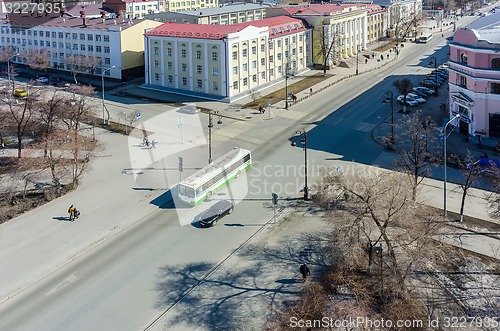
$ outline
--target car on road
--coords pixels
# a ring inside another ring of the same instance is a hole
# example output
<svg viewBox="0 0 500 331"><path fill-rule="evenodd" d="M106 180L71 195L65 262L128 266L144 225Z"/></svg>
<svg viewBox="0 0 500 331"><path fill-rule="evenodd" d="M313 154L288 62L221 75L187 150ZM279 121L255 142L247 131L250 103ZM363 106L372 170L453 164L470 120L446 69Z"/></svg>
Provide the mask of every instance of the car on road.
<svg viewBox="0 0 500 331"><path fill-rule="evenodd" d="M426 99L421 97L415 93L409 93L408 92L407 97L411 97L412 98L420 104L426 103Z"/></svg>
<svg viewBox="0 0 500 331"><path fill-rule="evenodd" d="M40 77L36 79L37 82L42 83L48 83L49 81L50 80L46 77Z"/></svg>
<svg viewBox="0 0 500 331"><path fill-rule="evenodd" d="M204 227L210 227L215 226L220 219L225 216L232 213L234 206L233 202L226 200L221 200L216 203L201 214L199 224Z"/></svg>
<svg viewBox="0 0 500 331"><path fill-rule="evenodd" d="M416 100L409 96L406 97L406 101L404 95L400 95L397 97L397 101L401 104L403 105L405 104L408 106L418 106L419 103Z"/></svg>

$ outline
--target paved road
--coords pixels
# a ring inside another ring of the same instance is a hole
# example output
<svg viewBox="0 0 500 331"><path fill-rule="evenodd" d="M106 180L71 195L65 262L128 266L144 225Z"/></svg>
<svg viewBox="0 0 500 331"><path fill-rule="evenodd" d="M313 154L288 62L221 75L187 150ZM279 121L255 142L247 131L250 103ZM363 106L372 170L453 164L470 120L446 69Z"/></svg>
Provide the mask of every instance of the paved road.
<svg viewBox="0 0 500 331"><path fill-rule="evenodd" d="M334 89L322 93L301 103L288 112L281 110L273 119L250 122L229 122L214 131L214 155L220 154L234 144L254 150L255 165L248 173L248 196L238 204L234 213L213 229L199 229L196 224L180 226L177 211L156 201L167 201L168 197L162 192L151 191L147 194L126 195L132 199L140 198L142 202L161 205L159 209L152 208L133 225L65 265L2 305L0 312L0 328L9 330L102 329L137 330L168 308L193 284L188 277L181 277L177 271L182 270L198 279L203 277L270 218L271 210L267 204L271 192L277 192L283 198L301 197L303 153L300 147L291 148L289 138L291 133L304 127L308 130L311 183L318 175L320 165L341 165L344 170L354 165L351 160L367 164L391 157L378 148L371 138L370 128L389 114L389 109L379 106L380 95L391 87L391 83L383 78L406 65L398 63L392 68L385 68L373 73L369 81L365 75L338 84ZM153 176L151 170L144 181L120 186L121 190L152 188L138 183L151 183L162 178ZM165 162L153 163L152 169L160 165L171 172L175 172L175 162L169 159ZM418 51L405 57L405 62L420 63ZM200 154L199 159L190 161L201 165L207 157ZM110 171L126 168L125 164L119 164ZM176 148L173 143L159 147ZM151 151L143 150L143 154L153 155ZM235 184L241 184L242 177ZM327 116L333 110L333 115Z"/></svg>

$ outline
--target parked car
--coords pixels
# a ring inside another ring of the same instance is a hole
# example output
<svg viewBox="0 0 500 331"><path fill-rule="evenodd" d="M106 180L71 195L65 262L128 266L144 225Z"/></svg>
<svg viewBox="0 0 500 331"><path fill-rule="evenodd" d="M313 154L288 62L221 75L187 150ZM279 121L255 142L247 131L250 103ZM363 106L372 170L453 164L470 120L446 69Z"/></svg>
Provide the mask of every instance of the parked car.
<svg viewBox="0 0 500 331"><path fill-rule="evenodd" d="M410 106L418 106L418 101L417 101L411 97L407 96L406 99L406 101L404 95L400 95L397 97L397 101L401 103L399 104Z"/></svg>
<svg viewBox="0 0 500 331"><path fill-rule="evenodd" d="M215 226L219 219L223 217L228 214L232 213L234 205L231 201L224 200L219 201L208 209L200 216L200 220L199 222L201 226L206 227L210 227Z"/></svg>
<svg viewBox="0 0 500 331"><path fill-rule="evenodd" d="M40 77L36 79L37 82L42 83L48 83L49 81L50 80L46 77Z"/></svg>
<svg viewBox="0 0 500 331"><path fill-rule="evenodd" d="M444 80L440 78L435 76L436 75L429 75L425 77L424 80L430 80L434 82L438 82L437 83L440 87L444 82Z"/></svg>
<svg viewBox="0 0 500 331"><path fill-rule="evenodd" d="M414 93L410 93L406 96L409 97L410 97L416 101L420 104L422 104L426 102L425 98L423 98Z"/></svg>
<svg viewBox="0 0 500 331"><path fill-rule="evenodd" d="M434 95L435 93L436 92L432 89L422 86L417 86L419 87L415 87L412 89L420 91L428 95Z"/></svg>
<svg viewBox="0 0 500 331"><path fill-rule="evenodd" d="M424 80L420 82L419 85L422 86L430 88L440 87L439 86L435 81L431 80Z"/></svg>
<svg viewBox="0 0 500 331"><path fill-rule="evenodd" d="M448 74L443 72L443 71L438 70L434 70L430 73L433 75L437 74L437 75L443 79L447 79L448 78Z"/></svg>
<svg viewBox="0 0 500 331"><path fill-rule="evenodd" d="M19 88L14 91L14 96L20 98L24 98L28 96L28 92L22 89Z"/></svg>
<svg viewBox="0 0 500 331"><path fill-rule="evenodd" d="M425 99L428 98L429 95L415 88L412 88L413 92L411 93L413 93L420 97Z"/></svg>

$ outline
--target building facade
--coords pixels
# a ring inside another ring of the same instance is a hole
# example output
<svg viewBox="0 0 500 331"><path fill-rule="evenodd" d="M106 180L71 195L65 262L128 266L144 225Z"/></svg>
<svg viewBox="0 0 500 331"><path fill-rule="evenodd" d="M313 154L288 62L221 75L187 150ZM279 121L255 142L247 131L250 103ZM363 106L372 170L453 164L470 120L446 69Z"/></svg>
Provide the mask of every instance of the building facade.
<svg viewBox="0 0 500 331"><path fill-rule="evenodd" d="M308 42L310 38L310 30L302 20L283 16L255 21L222 26L214 25L168 24L147 31L145 42L146 56L145 87L174 93L230 102L270 86L273 82L285 79L285 74L290 75L307 69L311 62L311 50Z"/></svg>
<svg viewBox="0 0 500 331"><path fill-rule="evenodd" d="M121 80L133 76L142 75L144 68L144 49L143 36L145 29L155 27L162 23L146 20L136 20L128 19L118 14L107 12L98 4L85 6L85 10L81 10L81 6L75 6L72 11L61 15L54 14L50 19L44 16L32 17L19 16L12 14L5 18L0 18L0 37L1 47L10 49L13 54L34 52L47 54L48 68L69 72L74 71L86 74L94 74L99 75L104 71L105 76ZM11 59L12 63L22 64L27 62L25 57L19 56ZM77 70L75 65L67 60L73 58L80 62ZM109 70L104 69L115 67Z"/></svg>
<svg viewBox="0 0 500 331"><path fill-rule="evenodd" d="M458 129L461 133L470 137L500 137L500 28L497 23L491 26L477 29L468 28L460 29L455 32L453 41L449 44L450 48L449 75L449 100L451 117L459 113L460 117Z"/></svg>
<svg viewBox="0 0 500 331"><path fill-rule="evenodd" d="M217 7L199 9L197 10L187 10L171 12L164 12L147 16L147 18L153 20L161 22L201 24L213 24L224 25L242 23L266 18L266 9L270 7L261 3L246 3L242 4L229 4Z"/></svg>
<svg viewBox="0 0 500 331"><path fill-rule="evenodd" d="M168 0L168 11L172 11L174 12L179 11L190 10L194 10L215 7L219 7L218 0Z"/></svg>
<svg viewBox="0 0 500 331"><path fill-rule="evenodd" d="M126 18L135 19L140 19L144 17L149 14L157 13L161 10L160 5L159 1L155 0L146 0L142 1L138 0L107 0L103 3L103 7L108 8L115 12L119 12L120 11L124 14Z"/></svg>

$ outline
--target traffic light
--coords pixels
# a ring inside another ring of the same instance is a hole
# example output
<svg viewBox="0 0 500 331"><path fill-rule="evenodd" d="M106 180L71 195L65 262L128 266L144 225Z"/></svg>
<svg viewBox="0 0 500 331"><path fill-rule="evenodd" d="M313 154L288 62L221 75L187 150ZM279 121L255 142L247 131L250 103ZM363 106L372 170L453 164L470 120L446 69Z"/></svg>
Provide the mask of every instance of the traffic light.
<svg viewBox="0 0 500 331"><path fill-rule="evenodd" d="M278 201L278 195L276 193L272 193L272 199L273 205L277 205Z"/></svg>
<svg viewBox="0 0 500 331"><path fill-rule="evenodd" d="M183 158L181 157L179 157L179 171L182 172L183 172Z"/></svg>

